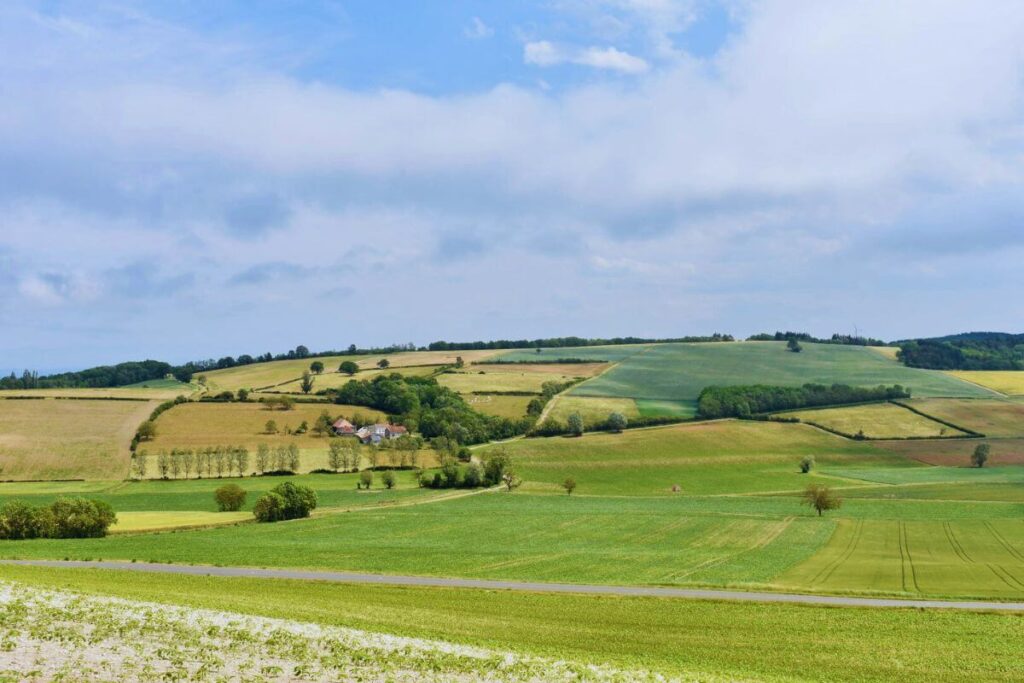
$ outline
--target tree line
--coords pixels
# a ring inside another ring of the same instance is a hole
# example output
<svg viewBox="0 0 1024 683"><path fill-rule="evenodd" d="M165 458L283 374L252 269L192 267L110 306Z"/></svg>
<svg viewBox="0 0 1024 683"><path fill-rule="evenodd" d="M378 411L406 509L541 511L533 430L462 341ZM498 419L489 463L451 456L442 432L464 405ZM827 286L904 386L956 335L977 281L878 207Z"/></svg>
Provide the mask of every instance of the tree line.
<svg viewBox="0 0 1024 683"><path fill-rule="evenodd" d="M806 384L801 387L787 387L763 385L731 386L712 386L704 388L698 397L698 413L701 418L748 417L758 414L783 410L909 398L911 391L899 385L870 387L853 387L842 384L825 385L819 384Z"/></svg>
<svg viewBox="0 0 1024 683"><path fill-rule="evenodd" d="M789 341L793 340L809 343L866 346L887 346L888 342L878 339L854 335L835 333L830 338L818 338L807 333L787 331L785 332L777 331L773 333L762 333L749 336L746 341Z"/></svg>
<svg viewBox="0 0 1024 683"><path fill-rule="evenodd" d="M429 344L425 350L438 351L514 349L579 347L658 343L687 343L733 341L733 335L717 333L707 336L691 336L668 338L617 337L609 338L585 338L572 336L534 339L459 342L437 341Z"/></svg>
<svg viewBox="0 0 1024 683"><path fill-rule="evenodd" d="M909 367L944 370L1024 370L1024 335L1014 335L999 333L976 333L947 338L913 340L902 342L896 358Z"/></svg>
<svg viewBox="0 0 1024 683"><path fill-rule="evenodd" d="M9 501L0 508L0 539L13 540L40 538L96 538L105 536L110 526L116 522L116 515L110 505L104 501L75 497L61 497L46 506L33 506L20 501Z"/></svg>

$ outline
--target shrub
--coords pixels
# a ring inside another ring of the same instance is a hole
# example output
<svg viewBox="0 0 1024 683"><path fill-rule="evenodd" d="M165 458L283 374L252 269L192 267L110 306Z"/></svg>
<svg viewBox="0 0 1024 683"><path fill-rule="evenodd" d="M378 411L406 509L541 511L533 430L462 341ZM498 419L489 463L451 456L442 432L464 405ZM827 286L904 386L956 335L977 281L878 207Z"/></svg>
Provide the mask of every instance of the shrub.
<svg viewBox="0 0 1024 683"><path fill-rule="evenodd" d="M147 420L140 425L137 431L137 437L139 441L148 441L153 439L156 435L157 431L155 422L151 420Z"/></svg>
<svg viewBox="0 0 1024 683"><path fill-rule="evenodd" d="M570 434L574 436L581 436L584 432L584 424L582 416L577 411L568 416L567 421L567 426Z"/></svg>
<svg viewBox="0 0 1024 683"><path fill-rule="evenodd" d="M42 514L44 509L33 507L20 501L11 501L0 507L0 538L12 540L32 539L47 536L50 529L46 528L47 516Z"/></svg>
<svg viewBox="0 0 1024 683"><path fill-rule="evenodd" d="M983 468L989 457L991 448L989 444L985 443L977 445L971 457L971 461L974 466L979 468Z"/></svg>
<svg viewBox="0 0 1024 683"><path fill-rule="evenodd" d="M105 536L110 526L116 522L116 515L110 505L105 502L77 497L62 497L53 502L49 508L52 518L53 529L52 536L58 538L97 538Z"/></svg>
<svg viewBox="0 0 1024 683"><path fill-rule="evenodd" d="M616 432L622 432L628 425L628 421L625 415L619 412L612 412L607 419L607 428Z"/></svg>
<svg viewBox="0 0 1024 683"><path fill-rule="evenodd" d="M317 494L309 487L288 482L284 482L271 490L285 500L285 511L286 519L308 517L311 511L317 507L318 501Z"/></svg>
<svg viewBox="0 0 1024 683"><path fill-rule="evenodd" d="M254 505L253 512L254 516L258 522L276 522L285 519L284 515L285 503L284 498L273 492L268 492L259 498Z"/></svg>
<svg viewBox="0 0 1024 683"><path fill-rule="evenodd" d="M382 482L387 489L393 489L396 484L396 477L393 471L387 469L382 475Z"/></svg>
<svg viewBox="0 0 1024 683"><path fill-rule="evenodd" d="M800 463L800 471L805 474L810 472L813 468L815 464L815 458L812 456L805 456Z"/></svg>
<svg viewBox="0 0 1024 683"><path fill-rule="evenodd" d="M568 495L571 495L577 487L576 481L572 477L566 478L562 485Z"/></svg>
<svg viewBox="0 0 1024 683"><path fill-rule="evenodd" d="M357 488L364 488L368 490L371 486L373 482L373 472L370 470L364 470L360 472L359 481L357 484Z"/></svg>
<svg viewBox="0 0 1024 683"><path fill-rule="evenodd" d="M227 484L216 489L214 497L220 511L239 511L244 504L246 497L246 491L236 484Z"/></svg>

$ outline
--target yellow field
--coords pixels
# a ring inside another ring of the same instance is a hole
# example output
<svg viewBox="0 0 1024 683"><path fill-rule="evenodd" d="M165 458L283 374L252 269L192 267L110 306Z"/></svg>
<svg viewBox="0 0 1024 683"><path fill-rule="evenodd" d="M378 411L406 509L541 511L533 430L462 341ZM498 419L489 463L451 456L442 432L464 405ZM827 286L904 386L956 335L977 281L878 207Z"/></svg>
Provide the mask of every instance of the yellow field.
<svg viewBox="0 0 1024 683"><path fill-rule="evenodd" d="M580 397L569 395L559 395L554 398L547 417L564 423L570 414L577 412L583 417L584 424L588 426L605 421L611 412L618 412L624 414L629 420L640 416L635 400L631 399L596 397Z"/></svg>
<svg viewBox="0 0 1024 683"><path fill-rule="evenodd" d="M0 399L11 397L32 397L98 399L117 398L126 399L162 400L173 399L180 395L190 396L195 391L187 385L181 388L145 388L140 386L109 388L75 388L53 389L11 390L0 390Z"/></svg>
<svg viewBox="0 0 1024 683"><path fill-rule="evenodd" d="M897 360L897 353L900 349L897 347L879 347L874 346L870 347L866 347L892 360Z"/></svg>
<svg viewBox="0 0 1024 683"><path fill-rule="evenodd" d="M475 392L496 393L513 391L539 393L543 384L550 381L565 382L578 377L590 376L589 363L578 369L576 365L569 364L557 366L558 370L552 370L552 366L539 365L535 366L525 365L491 365L475 366L470 370L454 373L445 373L436 377L439 383L460 393L467 394Z"/></svg>
<svg viewBox="0 0 1024 683"><path fill-rule="evenodd" d="M208 526L234 523L253 519L252 513L244 511L232 512L176 511L130 511L117 513L117 523L111 527L111 533L119 533L160 530Z"/></svg>
<svg viewBox="0 0 1024 683"><path fill-rule="evenodd" d="M486 414L513 419L525 417L528 404L533 397L527 396L485 395L466 395L466 400L474 410Z"/></svg>
<svg viewBox="0 0 1024 683"><path fill-rule="evenodd" d="M406 376L428 376L437 370L438 366L403 366L384 370L375 369L369 370L363 370L352 376L343 373L326 371L320 375L313 375L314 381L313 392L342 386L351 380L371 380L381 374L396 373ZM301 394L301 379L272 388L274 392L283 392L297 394Z"/></svg>
<svg viewBox="0 0 1024 683"><path fill-rule="evenodd" d="M948 374L958 378L990 389L1006 395L1024 395L1024 371L947 371Z"/></svg>
<svg viewBox="0 0 1024 683"><path fill-rule="evenodd" d="M328 404L296 403L292 411L268 410L262 405L254 402L238 403L205 403L193 402L177 406L163 413L157 420L157 437L139 446L151 453L174 448L187 448L226 446L244 446L253 451L261 442L273 446L295 443L300 449L326 449L328 438L314 435L311 431L303 435L287 435L287 428L296 429L305 420L311 428L320 414L326 410L334 418L340 415L352 417L356 412L375 420L383 420L385 416L378 411L363 407ZM275 420L279 434L265 434L265 426L268 420Z"/></svg>
<svg viewBox="0 0 1024 683"><path fill-rule="evenodd" d="M503 352L502 350L470 350L466 351L422 351L368 356L363 360L359 361L358 366L365 369L376 368L379 360L386 358L392 368L422 365L453 365L459 356L467 364L486 359Z"/></svg>
<svg viewBox="0 0 1024 683"><path fill-rule="evenodd" d="M150 401L60 400L56 399L16 400L0 400L0 463L3 479L122 479L128 472L131 440L139 424L147 418L158 402Z"/></svg>
<svg viewBox="0 0 1024 683"><path fill-rule="evenodd" d="M876 404L782 413L783 417L795 417L804 422L815 424L850 435L863 431L864 435L869 438L943 437L964 436L963 432L924 417L902 407L889 403Z"/></svg>

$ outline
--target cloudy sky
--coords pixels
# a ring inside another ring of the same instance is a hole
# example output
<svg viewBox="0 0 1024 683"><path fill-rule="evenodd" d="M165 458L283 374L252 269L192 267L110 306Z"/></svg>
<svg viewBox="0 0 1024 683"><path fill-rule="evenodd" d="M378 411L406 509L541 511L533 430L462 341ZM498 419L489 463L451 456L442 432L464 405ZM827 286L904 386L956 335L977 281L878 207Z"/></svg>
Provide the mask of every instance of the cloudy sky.
<svg viewBox="0 0 1024 683"><path fill-rule="evenodd" d="M312 347L578 334L665 336L800 329L823 335L848 330L892 339L975 329L1024 330L1024 3L991 1L663 0L334 0L171 0L143 3L3 0L0 8L0 371L65 368L150 357L172 361Z"/></svg>

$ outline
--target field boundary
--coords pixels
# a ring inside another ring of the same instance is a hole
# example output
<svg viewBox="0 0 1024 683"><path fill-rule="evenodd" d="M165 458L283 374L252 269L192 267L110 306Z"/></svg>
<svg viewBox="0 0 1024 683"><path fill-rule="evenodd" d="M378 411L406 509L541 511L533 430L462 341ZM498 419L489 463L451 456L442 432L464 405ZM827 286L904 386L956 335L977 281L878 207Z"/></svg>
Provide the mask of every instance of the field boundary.
<svg viewBox="0 0 1024 683"><path fill-rule="evenodd" d="M912 412L944 425L961 431L976 438L986 438L986 435L969 428L964 427L926 413L915 407L902 403L897 400L892 400L891 403L898 405ZM944 437L947 438L957 438L955 437ZM985 400L983 399L974 399L977 400Z"/></svg>

